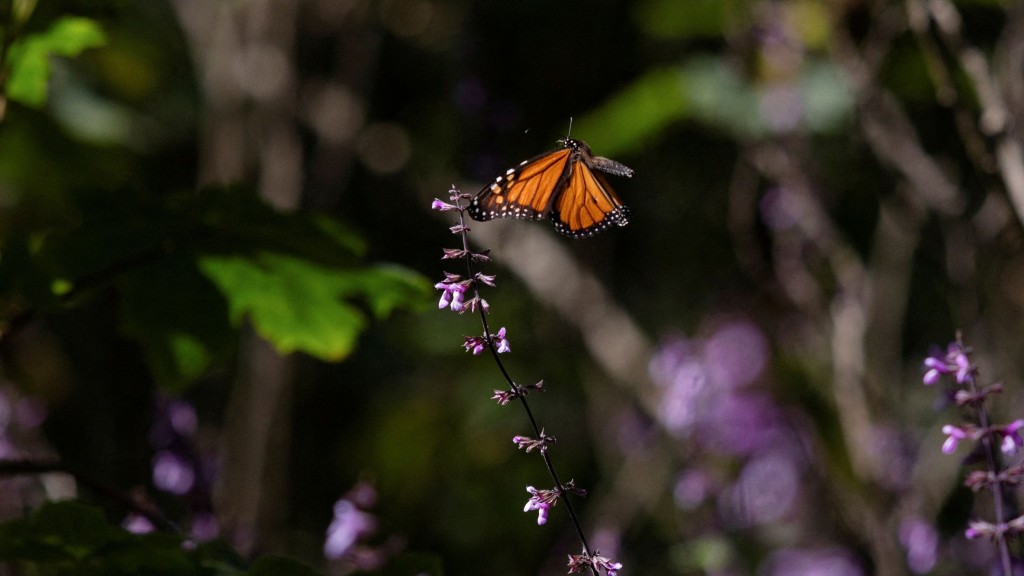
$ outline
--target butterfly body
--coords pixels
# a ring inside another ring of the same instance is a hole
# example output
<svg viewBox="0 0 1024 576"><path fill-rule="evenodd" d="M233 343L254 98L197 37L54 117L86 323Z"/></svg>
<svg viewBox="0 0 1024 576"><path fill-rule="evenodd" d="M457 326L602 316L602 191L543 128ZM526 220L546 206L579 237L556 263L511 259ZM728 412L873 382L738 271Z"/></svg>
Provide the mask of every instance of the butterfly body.
<svg viewBox="0 0 1024 576"><path fill-rule="evenodd" d="M563 147L525 161L507 171L481 190L470 203L468 213L474 220L485 221L497 218L510 218L540 220L549 217L559 233L571 238L585 238L606 230L611 225L624 226L628 223L629 211L609 185L602 173L631 177L634 171L615 161L593 155L589 147L582 141L567 138L559 142Z"/></svg>

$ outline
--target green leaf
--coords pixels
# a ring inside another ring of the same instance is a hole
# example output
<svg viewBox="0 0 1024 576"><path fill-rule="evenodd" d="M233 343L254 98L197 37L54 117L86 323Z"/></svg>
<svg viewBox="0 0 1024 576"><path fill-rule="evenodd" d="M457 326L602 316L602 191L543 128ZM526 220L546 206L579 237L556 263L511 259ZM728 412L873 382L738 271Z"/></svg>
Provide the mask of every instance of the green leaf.
<svg viewBox="0 0 1024 576"><path fill-rule="evenodd" d="M75 502L47 502L29 519L11 521L0 525L0 560L22 560L42 562L51 561L70 561L87 557L97 548L109 541L127 535L108 524L99 509Z"/></svg>
<svg viewBox="0 0 1024 576"><path fill-rule="evenodd" d="M247 316L259 334L273 344L282 353L301 351L325 360L337 361L349 356L367 322L364 313L352 302L357 299L368 303L372 313L382 317L398 306L422 302L429 290L427 283L417 276L391 268L336 269L281 253L264 252L253 256L227 255L208 255L200 258L199 267L220 289L227 299L231 318L236 324Z"/></svg>
<svg viewBox="0 0 1024 576"><path fill-rule="evenodd" d="M739 139L762 137L771 127L762 112L761 102L766 87L756 85L736 72L723 58L711 56L697 56L679 66L649 71L577 123L578 131L591 146L605 155L613 156L625 150L635 149L673 123L682 120L694 120L724 131ZM849 116L853 105L853 99L847 83L835 65L826 61L809 59L796 82L805 125L814 132L827 132L839 128Z"/></svg>
<svg viewBox="0 0 1024 576"><path fill-rule="evenodd" d="M244 571L244 563L237 553L222 541L205 542L197 546L184 546L184 536L172 533L133 534L108 522L101 509L74 501L46 502L29 517L0 523L0 562L10 563L16 573L88 576L113 575L195 576L201 574L228 576L279 574L285 576L311 576L316 573L308 566L285 558L265 557L256 560L249 571Z"/></svg>
<svg viewBox="0 0 1024 576"><path fill-rule="evenodd" d="M612 156L626 149L634 149L672 122L684 116L687 108L685 77L677 68L654 69L646 73L578 123L578 133L596 150L600 150L602 154Z"/></svg>
<svg viewBox="0 0 1024 576"><path fill-rule="evenodd" d="M45 103L47 95L47 85L50 74L49 56L54 55L71 57L76 56L86 49L102 46L106 41L106 37L100 25L93 20L82 17L64 17L54 22L48 30L27 36L12 43L8 56L9 76L4 90L10 99L35 107L40 107Z"/></svg>

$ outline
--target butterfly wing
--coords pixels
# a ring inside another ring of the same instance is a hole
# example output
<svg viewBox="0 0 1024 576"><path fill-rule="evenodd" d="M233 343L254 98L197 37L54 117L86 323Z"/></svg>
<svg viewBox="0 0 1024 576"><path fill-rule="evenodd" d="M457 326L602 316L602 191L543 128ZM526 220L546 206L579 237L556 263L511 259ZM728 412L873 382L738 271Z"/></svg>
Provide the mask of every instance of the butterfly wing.
<svg viewBox="0 0 1024 576"><path fill-rule="evenodd" d="M518 166L509 170L479 192L469 205L468 214L476 221L486 221L495 218L512 218L536 220L542 220L551 209L552 201L569 181L570 165L573 161L573 150L568 147L543 154L523 162Z"/></svg>
<svg viewBox="0 0 1024 576"><path fill-rule="evenodd" d="M509 170L479 192L470 203L467 212L476 221L486 221L495 218L511 218L541 220L549 215L557 231L570 238L585 238L603 231L611 225L625 226L628 222L629 212L599 171L631 178L633 171L627 167L607 158L593 156L588 146L582 141L567 138L560 141L563 148L532 158Z"/></svg>
<svg viewBox="0 0 1024 576"><path fill-rule="evenodd" d="M591 169L586 157L581 156L579 160L571 163L571 173L568 179L568 184L555 201L550 216L556 230L569 238L585 238L606 230L611 225L624 226L628 224L629 212L602 174Z"/></svg>

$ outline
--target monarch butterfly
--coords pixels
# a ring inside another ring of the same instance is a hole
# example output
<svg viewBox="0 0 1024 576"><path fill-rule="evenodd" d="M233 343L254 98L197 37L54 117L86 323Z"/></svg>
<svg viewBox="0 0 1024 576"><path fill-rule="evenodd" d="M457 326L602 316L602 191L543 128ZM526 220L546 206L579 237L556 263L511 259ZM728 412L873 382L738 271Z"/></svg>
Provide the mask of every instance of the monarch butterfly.
<svg viewBox="0 0 1024 576"><path fill-rule="evenodd" d="M556 230L563 235L572 238L586 238L605 230L611 225L625 226L628 222L629 211L609 185L601 172L628 177L633 176L633 170L613 160L593 155L587 143L566 137L558 142L562 147L525 161L497 177L495 181L478 192L468 207L468 213L476 221L486 221L495 218L509 218L541 220L549 216Z"/></svg>

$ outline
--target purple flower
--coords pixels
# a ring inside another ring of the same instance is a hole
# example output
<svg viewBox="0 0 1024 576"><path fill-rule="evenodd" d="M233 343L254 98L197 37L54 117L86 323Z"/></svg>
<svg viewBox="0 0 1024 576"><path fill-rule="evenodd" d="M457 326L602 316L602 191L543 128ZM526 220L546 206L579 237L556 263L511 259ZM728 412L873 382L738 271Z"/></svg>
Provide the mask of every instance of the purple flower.
<svg viewBox="0 0 1024 576"><path fill-rule="evenodd" d="M219 525L214 514L207 512L197 513L191 520L190 532L194 539L201 542L206 542L217 538L219 534Z"/></svg>
<svg viewBox="0 0 1024 576"><path fill-rule="evenodd" d="M543 430L540 433L540 437L536 439L525 436L516 436L512 439L519 449L524 449L529 453L536 449L542 452L546 451L548 443L556 443L555 437L546 435Z"/></svg>
<svg viewBox="0 0 1024 576"><path fill-rule="evenodd" d="M458 207L454 205L435 198L431 205L431 209L439 211L449 211L458 209Z"/></svg>
<svg viewBox="0 0 1024 576"><path fill-rule="evenodd" d="M956 368L957 382L961 384L967 383L972 374L972 367L968 356L958 344L950 353L951 360Z"/></svg>
<svg viewBox="0 0 1024 576"><path fill-rule="evenodd" d="M992 538L999 532L997 525L982 521L970 521L968 527L965 531L965 537L969 539L974 539L983 537Z"/></svg>
<svg viewBox="0 0 1024 576"><path fill-rule="evenodd" d="M446 281L435 284L435 288L443 291L438 304L438 309L443 309L448 306L454 311L458 312L462 310L464 301L464 293L466 290L466 285L460 282L452 282Z"/></svg>
<svg viewBox="0 0 1024 576"><path fill-rule="evenodd" d="M907 564L911 571L918 574L922 574L932 571L938 559L938 550L940 539L938 532L932 524L920 518L914 517L903 520L899 527L899 539L906 551Z"/></svg>
<svg viewBox="0 0 1024 576"><path fill-rule="evenodd" d="M146 517L136 513L131 513L123 520L121 526L126 530L134 534L144 534L154 532L155 528L151 521Z"/></svg>
<svg viewBox="0 0 1024 576"><path fill-rule="evenodd" d="M499 405L504 405L508 404L511 400L519 397L519 393L514 390L500 390L494 389L494 395L490 398L497 401Z"/></svg>
<svg viewBox="0 0 1024 576"><path fill-rule="evenodd" d="M760 568L759 573L768 576L809 576L816 575L843 576L863 576L864 570L848 550L836 547L808 549L785 548L777 550L771 554Z"/></svg>
<svg viewBox="0 0 1024 576"><path fill-rule="evenodd" d="M532 486L527 486L526 490L532 495L524 508L524 512L538 510L538 525L543 525L547 522L549 511L553 504L553 501L549 501L548 491L544 490L539 490Z"/></svg>
<svg viewBox="0 0 1024 576"><path fill-rule="evenodd" d="M936 353L924 360L926 371L923 377L923 384L932 385L938 382L943 375L956 374L957 383L965 385L973 375L973 368L966 350L957 342L950 343L945 354Z"/></svg>
<svg viewBox="0 0 1024 576"><path fill-rule="evenodd" d="M1011 423L1002 427L999 432L1003 437L1001 448L1004 453L1011 454L1015 452L1017 447L1024 445L1024 441L1019 432L1024 425L1024 419L1018 419Z"/></svg>
<svg viewBox="0 0 1024 576"><path fill-rule="evenodd" d="M498 340L498 344L497 353L503 353L510 352L510 346L508 341L506 337L506 331L505 327L501 327L498 332L496 336Z"/></svg>
<svg viewBox="0 0 1024 576"><path fill-rule="evenodd" d="M463 345L466 350L472 352L474 356L480 354L487 348L487 342L486 338L478 336L473 336L471 337L467 336Z"/></svg>
<svg viewBox="0 0 1024 576"><path fill-rule="evenodd" d="M327 536L324 546L324 556L329 559L338 559L345 555L356 543L362 537L372 533L376 530L377 522L374 516L360 510L349 498L342 498L335 503L333 511L334 517L327 530Z"/></svg>
<svg viewBox="0 0 1024 576"><path fill-rule="evenodd" d="M923 377L923 383L926 385L932 385L936 383L940 380L942 375L949 373L946 364L943 360L933 356L925 359L924 364L927 369Z"/></svg>
<svg viewBox="0 0 1024 576"><path fill-rule="evenodd" d="M162 450L153 457L152 476L154 485L161 490L178 495L186 494L192 489L195 483L195 471L192 465L177 454L169 450Z"/></svg>
<svg viewBox="0 0 1024 576"><path fill-rule="evenodd" d="M950 425L944 425L941 432L949 436L942 446L942 452L946 454L951 454L955 452L959 441L968 438L969 436L968 432L956 426Z"/></svg>

